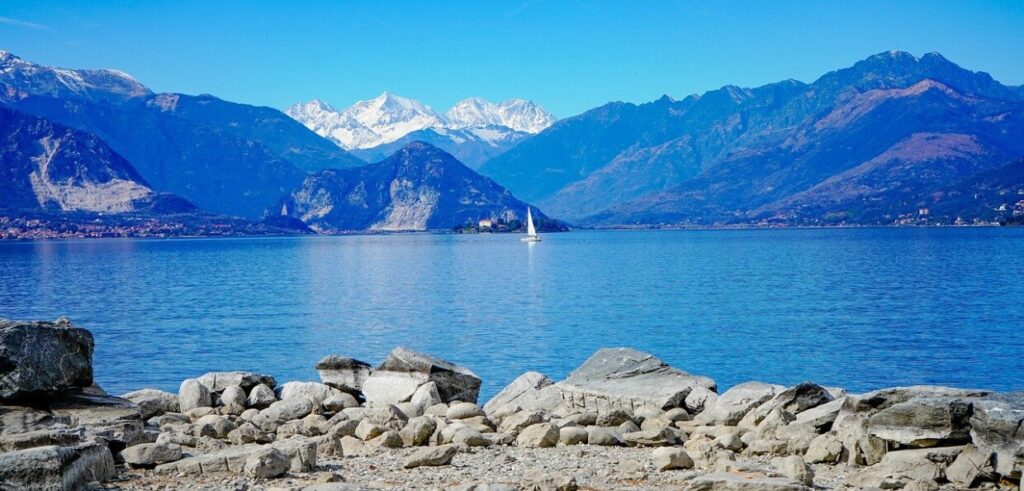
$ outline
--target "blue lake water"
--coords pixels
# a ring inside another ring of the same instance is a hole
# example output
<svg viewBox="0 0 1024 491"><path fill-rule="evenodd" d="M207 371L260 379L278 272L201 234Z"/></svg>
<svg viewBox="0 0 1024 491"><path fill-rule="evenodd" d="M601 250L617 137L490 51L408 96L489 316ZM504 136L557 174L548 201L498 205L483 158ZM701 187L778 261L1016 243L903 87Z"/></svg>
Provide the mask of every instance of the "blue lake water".
<svg viewBox="0 0 1024 491"><path fill-rule="evenodd" d="M1024 388L1024 229L857 229L702 231L586 231L546 235L543 243L529 246L511 235L411 235L185 240L109 240L0 243L0 318L53 319L64 314L96 335L95 373L98 383L113 394L150 386L174 391L182 379L213 370L257 370L286 380L317 380L314 363L331 352L378 363L393 346L404 345L464 364L483 378L482 399L490 396L522 372L533 369L561 379L599 347L630 346L649 351L681 369L714 377L722 388L751 379L790 384L806 380L858 390L922 383L1007 390Z"/></svg>

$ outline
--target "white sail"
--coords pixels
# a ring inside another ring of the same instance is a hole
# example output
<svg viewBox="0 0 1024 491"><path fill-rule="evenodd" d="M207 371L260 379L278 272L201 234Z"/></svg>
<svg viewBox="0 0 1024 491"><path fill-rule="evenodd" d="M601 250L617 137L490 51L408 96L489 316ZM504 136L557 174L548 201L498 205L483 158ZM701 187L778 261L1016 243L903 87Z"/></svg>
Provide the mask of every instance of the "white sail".
<svg viewBox="0 0 1024 491"><path fill-rule="evenodd" d="M530 237L536 237L537 235L536 231L530 210L528 206L527 215L527 235Z"/></svg>

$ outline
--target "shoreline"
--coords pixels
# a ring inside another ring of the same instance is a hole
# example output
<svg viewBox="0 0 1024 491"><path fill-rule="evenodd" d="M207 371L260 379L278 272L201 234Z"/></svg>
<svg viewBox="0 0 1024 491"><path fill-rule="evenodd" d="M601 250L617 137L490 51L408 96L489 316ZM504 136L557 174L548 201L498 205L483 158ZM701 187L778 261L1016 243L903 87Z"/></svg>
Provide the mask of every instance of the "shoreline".
<svg viewBox="0 0 1024 491"><path fill-rule="evenodd" d="M713 379L674 368L650 354L626 348L601 348L561 382L527 371L486 402L478 400L481 379L466 368L428 354L397 347L377 366L339 354L325 357L315 365L320 381L279 382L271 376L254 372L210 372L182 382L177 393L145 388L114 397L92 384L93 335L63 319L52 322L0 322L0 347L10 354L11 369L0 384L0 480L33 489L48 489L51 482L63 482L63 488L167 489L171 488L329 490L380 489L645 489L734 490L887 489L928 490L1019 488L1024 462L1024 394L930 386L895 387L858 394L809 382L788 386L746 381L723 391Z"/></svg>
<svg viewBox="0 0 1024 491"><path fill-rule="evenodd" d="M1013 229L1024 228L1024 225L1012 224L988 223L984 224L964 224L960 225L946 224L925 225L920 224L883 225L749 225L698 226L660 227L574 227L566 231L543 232L545 235L578 232L625 231L675 232L696 231L742 231L765 230L826 230L849 229L969 229L974 228ZM313 237L385 236L392 235L456 235L461 236L484 235L516 235L516 232L498 232L456 233L449 230L437 229L438 230L380 231L360 231L329 233L297 233L218 235L178 235L161 237L155 236L70 237L28 238L0 238L0 243L53 242L79 241L144 240L162 241L167 240L282 238Z"/></svg>

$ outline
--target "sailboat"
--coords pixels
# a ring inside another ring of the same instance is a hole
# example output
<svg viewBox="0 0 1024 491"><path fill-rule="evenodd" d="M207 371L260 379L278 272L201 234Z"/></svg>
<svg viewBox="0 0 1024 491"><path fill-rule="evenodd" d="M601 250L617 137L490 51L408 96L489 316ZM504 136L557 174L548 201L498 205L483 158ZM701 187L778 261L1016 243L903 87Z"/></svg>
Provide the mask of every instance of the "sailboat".
<svg viewBox="0 0 1024 491"><path fill-rule="evenodd" d="M520 239L521 241L526 242L538 242L542 240L538 235L535 228L531 212L529 206L527 209L527 236Z"/></svg>

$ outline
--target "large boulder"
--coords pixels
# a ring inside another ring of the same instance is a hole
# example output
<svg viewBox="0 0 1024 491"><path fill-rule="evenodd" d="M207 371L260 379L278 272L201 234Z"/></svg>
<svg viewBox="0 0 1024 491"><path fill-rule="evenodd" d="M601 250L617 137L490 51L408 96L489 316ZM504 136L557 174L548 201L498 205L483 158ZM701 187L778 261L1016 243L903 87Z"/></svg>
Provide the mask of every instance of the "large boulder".
<svg viewBox="0 0 1024 491"><path fill-rule="evenodd" d="M213 406L213 399L209 387L195 379L186 379L180 384L178 393L179 401L179 411L186 412L199 407L209 407Z"/></svg>
<svg viewBox="0 0 1024 491"><path fill-rule="evenodd" d="M332 387L354 394L361 394L364 381L369 377L372 370L371 366L367 363L353 358L334 355L329 355L318 361L315 367L323 383Z"/></svg>
<svg viewBox="0 0 1024 491"><path fill-rule="evenodd" d="M400 347L391 351L386 359L363 383L363 394L370 405L393 404L409 401L420 386L433 381L443 402L457 401L476 402L478 396L481 380L472 372L466 368L427 354L420 353Z"/></svg>
<svg viewBox="0 0 1024 491"><path fill-rule="evenodd" d="M124 447L145 442L144 423L140 408L129 401L118 397L79 393L67 393L50 401L46 407L53 417L62 421L70 428L81 428L87 437L98 438L108 442L114 451Z"/></svg>
<svg viewBox="0 0 1024 491"><path fill-rule="evenodd" d="M1024 391L987 396L973 400L973 414L970 419L972 441L980 450L993 455L993 466L996 472L1005 476L1010 476L1015 479L1020 479L1024 468Z"/></svg>
<svg viewBox="0 0 1024 491"><path fill-rule="evenodd" d="M766 402L786 388L780 385L769 384L755 381L738 384L725 391L715 402L698 415L697 421L708 424L717 425L736 425L748 412Z"/></svg>
<svg viewBox="0 0 1024 491"><path fill-rule="evenodd" d="M918 398L898 403L877 412L868 418L868 429L871 434L886 441L913 447L928 447L966 443L970 441L970 418L972 410L971 402L961 399L937 398Z"/></svg>
<svg viewBox="0 0 1024 491"><path fill-rule="evenodd" d="M25 322L0 319L0 401L64 391L73 388L87 388L93 384L92 358L94 343L92 334L86 329L75 327L64 317L54 322Z"/></svg>
<svg viewBox="0 0 1024 491"><path fill-rule="evenodd" d="M550 378L540 373L531 371L520 375L485 404L483 408L486 413L492 414L503 408L507 408L511 410L515 408L524 409L551 411L558 407L562 402L561 395Z"/></svg>
<svg viewBox="0 0 1024 491"><path fill-rule="evenodd" d="M275 378L271 376L253 372L239 371L229 371L225 372L210 372L198 377L197 381L207 387L213 393L221 393L228 387L237 385L240 386L247 392L257 385L263 384L274 388L277 384Z"/></svg>
<svg viewBox="0 0 1024 491"><path fill-rule="evenodd" d="M561 394L564 401L570 407L601 412L617 409L631 411L641 406L649 405L664 409L684 406L686 398L696 386L715 391L716 383L710 378L692 375L672 367L650 354L627 348L605 348L597 351L582 365L572 372L567 379L554 385Z"/></svg>
<svg viewBox="0 0 1024 491"><path fill-rule="evenodd" d="M60 446L54 445L17 450L0 454L0 488L5 489L47 490L86 489L89 483L111 480L116 474L114 459L108 447L100 443L94 442L86 442L70 446Z"/></svg>
<svg viewBox="0 0 1024 491"><path fill-rule="evenodd" d="M142 389L124 394L121 397L139 406L143 419L146 419L169 412L179 412L179 400L178 395L156 389Z"/></svg>

